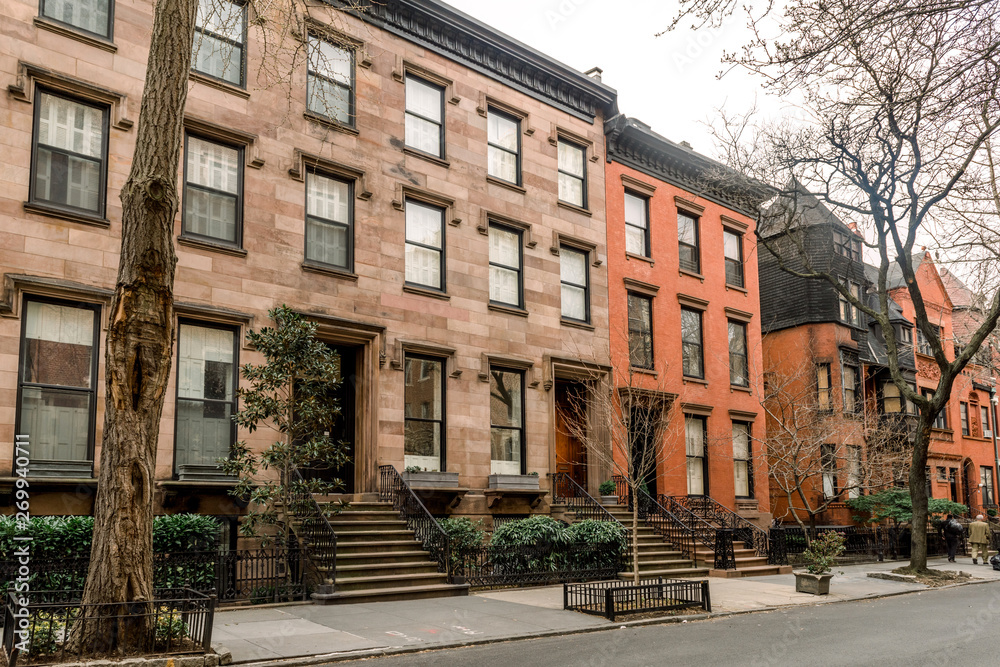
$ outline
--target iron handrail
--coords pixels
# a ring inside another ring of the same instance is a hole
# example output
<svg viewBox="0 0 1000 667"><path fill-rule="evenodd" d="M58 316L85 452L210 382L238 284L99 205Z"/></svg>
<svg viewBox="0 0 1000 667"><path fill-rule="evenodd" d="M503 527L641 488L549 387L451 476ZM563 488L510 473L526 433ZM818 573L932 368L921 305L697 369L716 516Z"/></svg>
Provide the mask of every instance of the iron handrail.
<svg viewBox="0 0 1000 667"><path fill-rule="evenodd" d="M438 563L439 571L445 573L449 584L453 582L450 541L449 537L436 519L432 516L423 503L392 465L381 465L379 469L379 500L383 502L392 502L394 508L406 522L408 528L413 531L417 538Z"/></svg>
<svg viewBox="0 0 1000 667"><path fill-rule="evenodd" d="M330 587L334 587L336 583L336 570L337 536L325 513L312 493L308 491L308 483L297 468L293 468L294 482L292 491L290 495L293 506L288 508L306 530L302 534L297 536L307 557L307 561L317 578Z"/></svg>
<svg viewBox="0 0 1000 667"><path fill-rule="evenodd" d="M638 492L639 517L659 535L679 549L685 557L696 561L696 542L700 542L710 549L714 549L714 544L656 501L653 497L639 487ZM618 496L620 500L625 499L630 508L634 507L631 487L623 476L616 475L611 478L615 483Z"/></svg>
<svg viewBox="0 0 1000 667"><path fill-rule="evenodd" d="M599 502L593 497L566 472L550 473L552 484L553 502L564 503L574 511L577 518L614 522L623 527L625 526Z"/></svg>
<svg viewBox="0 0 1000 667"><path fill-rule="evenodd" d="M735 537L741 541L748 547L753 549L757 556L769 558L769 539L768 532L726 507L710 496L672 496L671 498L679 505L687 507L694 513L711 521L716 521L723 528L732 529ZM696 509L689 506L695 505Z"/></svg>

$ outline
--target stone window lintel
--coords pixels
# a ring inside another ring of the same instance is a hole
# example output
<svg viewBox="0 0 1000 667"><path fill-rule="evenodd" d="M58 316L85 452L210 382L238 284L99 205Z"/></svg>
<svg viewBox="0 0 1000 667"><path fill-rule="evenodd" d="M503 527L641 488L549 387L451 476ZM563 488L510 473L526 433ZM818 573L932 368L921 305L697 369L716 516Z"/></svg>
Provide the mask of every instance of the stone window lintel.
<svg viewBox="0 0 1000 667"><path fill-rule="evenodd" d="M33 103L35 83L38 83L57 92L63 93L96 103L109 105L110 109L110 127L128 132L135 124L128 116L128 95L77 78L65 75L31 63L19 61L15 83L8 85L8 92L12 98L29 104Z"/></svg>

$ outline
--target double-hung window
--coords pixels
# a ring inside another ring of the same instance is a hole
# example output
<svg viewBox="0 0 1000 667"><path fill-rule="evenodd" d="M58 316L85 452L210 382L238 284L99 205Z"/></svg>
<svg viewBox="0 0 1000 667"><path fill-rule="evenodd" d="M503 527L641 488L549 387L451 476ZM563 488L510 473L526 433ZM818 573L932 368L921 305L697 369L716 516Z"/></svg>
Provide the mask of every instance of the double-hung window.
<svg viewBox="0 0 1000 667"><path fill-rule="evenodd" d="M949 429L947 415L948 406L946 402L935 418L932 427L936 429ZM921 394L925 399L929 400L933 397L934 391L930 389L922 389Z"/></svg>
<svg viewBox="0 0 1000 667"><path fill-rule="evenodd" d="M346 126L354 126L354 52L314 36L310 35L308 41L307 74L307 110Z"/></svg>
<svg viewBox="0 0 1000 667"><path fill-rule="evenodd" d="M751 439L750 434L750 424L745 422L733 422L732 429L735 493L736 498L754 498Z"/></svg>
<svg viewBox="0 0 1000 667"><path fill-rule="evenodd" d="M559 200L582 208L586 208L586 148L559 138L558 143L558 178Z"/></svg>
<svg viewBox="0 0 1000 667"><path fill-rule="evenodd" d="M650 241L648 220L649 216L649 199L626 191L624 195L625 230L626 252L645 257L650 257Z"/></svg>
<svg viewBox="0 0 1000 667"><path fill-rule="evenodd" d="M821 456L820 465L821 463L823 494L825 498L834 498L837 494L837 471L838 465L836 449L836 445L830 444L822 444L820 448Z"/></svg>
<svg viewBox="0 0 1000 667"><path fill-rule="evenodd" d="M224 0L200 0L197 11L195 34L193 42L192 68L196 71L239 86L244 86L244 46L246 31L246 4Z"/></svg>
<svg viewBox="0 0 1000 667"><path fill-rule="evenodd" d="M492 177L520 186L520 120L490 107L488 111L488 175Z"/></svg>
<svg viewBox="0 0 1000 667"><path fill-rule="evenodd" d="M491 367L489 371L490 375L491 470L491 474L526 474L524 426L524 400L523 389L524 375L523 371Z"/></svg>
<svg viewBox="0 0 1000 667"><path fill-rule="evenodd" d="M406 106L405 115L405 143L407 147L440 158L444 158L444 88L420 78L407 74L405 81Z"/></svg>
<svg viewBox="0 0 1000 667"><path fill-rule="evenodd" d="M706 452L707 430L707 419L701 416L685 415L685 443L686 453L687 487L688 495L708 495L708 473Z"/></svg>
<svg viewBox="0 0 1000 667"><path fill-rule="evenodd" d="M861 313L858 307L849 301L847 297L838 291L838 295L840 307L840 319L846 324L857 326L862 326ZM842 280L843 287L857 300L861 301L862 295L860 285L852 281Z"/></svg>
<svg viewBox="0 0 1000 667"><path fill-rule="evenodd" d="M57 468L64 471L77 467L70 476L91 476L98 358L98 306L27 298L24 304L23 312L17 433L29 435L29 456L33 465L41 461L67 462ZM39 475L50 474L40 466L35 466L31 473Z"/></svg>
<svg viewBox="0 0 1000 667"><path fill-rule="evenodd" d="M919 327L917 329L917 351L922 354L930 356L933 356L934 352L930 342ZM937 337L940 343L941 341L941 330L939 326L934 325L930 325L932 331Z"/></svg>
<svg viewBox="0 0 1000 667"><path fill-rule="evenodd" d="M175 470L182 478L186 475L216 469L218 460L229 456L231 446L235 440L236 428L232 416L236 409L236 393L238 368L236 354L236 330L181 321L178 331L177 394L176 415Z"/></svg>
<svg viewBox="0 0 1000 667"><path fill-rule="evenodd" d="M42 0L40 14L45 17L52 19L84 31L110 39L112 32L112 0Z"/></svg>
<svg viewBox="0 0 1000 667"><path fill-rule="evenodd" d="M742 240L742 235L726 229L723 231L725 266L725 276L726 284L741 288L745 287Z"/></svg>
<svg viewBox="0 0 1000 667"><path fill-rule="evenodd" d="M652 299L638 294L628 293L628 330L630 365L637 368L652 369L654 364L653 349L652 322L651 314L652 306Z"/></svg>
<svg viewBox="0 0 1000 667"><path fill-rule="evenodd" d="M182 228L184 236L194 236L239 247L242 241L242 202L243 148L217 143L192 135L187 135L185 147L186 158L185 166L184 211Z"/></svg>
<svg viewBox="0 0 1000 667"><path fill-rule="evenodd" d="M490 288L490 302L519 308L523 306L522 274L521 231L508 227L491 223L488 230L489 240Z"/></svg>
<svg viewBox="0 0 1000 667"><path fill-rule="evenodd" d="M104 216L107 149L108 109L64 97L39 89L36 94L32 178L29 199L33 203L72 209L99 216Z"/></svg>
<svg viewBox="0 0 1000 667"><path fill-rule="evenodd" d="M743 387L749 387L749 376L747 342L747 329L745 323L729 320L728 325L729 357L730 381L732 385Z"/></svg>
<svg viewBox="0 0 1000 667"><path fill-rule="evenodd" d="M841 367L843 395L843 412L850 414L855 414L858 410L858 367L850 365L844 365Z"/></svg>
<svg viewBox="0 0 1000 667"><path fill-rule="evenodd" d="M855 261L861 261L861 240L854 235L836 230L833 231L834 243L837 253L842 256L846 257Z"/></svg>
<svg viewBox="0 0 1000 667"><path fill-rule="evenodd" d="M415 466L432 471L446 471L444 440L445 427L444 414L444 359L406 354L404 364L404 465Z"/></svg>
<svg viewBox="0 0 1000 667"><path fill-rule="evenodd" d="M981 466L980 470L981 502L984 507L989 507L996 504L994 489L993 468L989 466Z"/></svg>
<svg viewBox="0 0 1000 667"><path fill-rule="evenodd" d="M306 176L306 216L305 257L307 261L331 266L350 271L353 265L352 195L353 183L340 179L332 178L310 170Z"/></svg>
<svg viewBox="0 0 1000 667"><path fill-rule="evenodd" d="M960 402L960 418L961 432L963 436L970 436L968 403L964 402Z"/></svg>
<svg viewBox="0 0 1000 667"><path fill-rule="evenodd" d="M590 322L589 281L588 258L588 252L563 245L560 249L561 309L562 318L581 322Z"/></svg>
<svg viewBox="0 0 1000 667"><path fill-rule="evenodd" d="M983 435L984 438L992 438L993 434L991 427L990 411L988 406L980 406Z"/></svg>
<svg viewBox="0 0 1000 667"><path fill-rule="evenodd" d="M444 225L445 209L417 201L407 199L405 203L406 231L405 260L405 279L407 283L437 290L444 291Z"/></svg>
<svg viewBox="0 0 1000 667"><path fill-rule="evenodd" d="M861 464L861 447L857 445L847 445L847 458L846 465L848 497L852 499L858 498L861 494L862 489Z"/></svg>
<svg viewBox="0 0 1000 667"><path fill-rule="evenodd" d="M702 325L702 312L693 309L681 308L682 363L684 376L702 379L704 378L704 363Z"/></svg>
<svg viewBox="0 0 1000 667"><path fill-rule="evenodd" d="M700 273L699 226L698 218L679 210L677 219L679 248L679 265L681 269L695 273Z"/></svg>
<svg viewBox="0 0 1000 667"><path fill-rule="evenodd" d="M819 363L816 365L817 373L817 409L824 412L832 410L831 397L831 365L828 363Z"/></svg>

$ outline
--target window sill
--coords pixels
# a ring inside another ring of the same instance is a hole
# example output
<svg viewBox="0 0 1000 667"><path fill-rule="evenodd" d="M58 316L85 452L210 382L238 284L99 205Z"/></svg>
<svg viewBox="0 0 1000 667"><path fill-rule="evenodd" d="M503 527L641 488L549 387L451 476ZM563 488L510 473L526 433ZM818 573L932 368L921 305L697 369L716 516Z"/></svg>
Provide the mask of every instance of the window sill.
<svg viewBox="0 0 1000 667"><path fill-rule="evenodd" d="M358 275L348 270L316 263L306 261L301 264L303 271L314 273L321 274L354 282L358 281Z"/></svg>
<svg viewBox="0 0 1000 667"><path fill-rule="evenodd" d="M24 202L23 207L26 212L63 219L84 224L105 228L110 227L110 221L103 217L61 208L45 204L29 202Z"/></svg>
<svg viewBox="0 0 1000 667"><path fill-rule="evenodd" d="M679 268L679 276L686 276L698 279L703 283L705 279L702 274L682 268Z"/></svg>
<svg viewBox="0 0 1000 667"><path fill-rule="evenodd" d="M359 132L355 127L341 123L328 117L309 111L305 111L302 115L308 120L336 131L351 135L358 136Z"/></svg>
<svg viewBox="0 0 1000 667"><path fill-rule="evenodd" d="M450 167L450 162L444 159L419 150L404 146L403 151L404 154L418 158L448 168Z"/></svg>
<svg viewBox="0 0 1000 667"><path fill-rule="evenodd" d="M741 392L749 394L753 394L751 388L738 385L730 385L731 392Z"/></svg>
<svg viewBox="0 0 1000 667"><path fill-rule="evenodd" d="M250 92L244 88L235 84L192 70L189 74L190 79L205 85L237 96L247 100L250 96Z"/></svg>
<svg viewBox="0 0 1000 667"><path fill-rule="evenodd" d="M595 326L589 323L570 319L562 318L560 323L564 326L586 330L591 331L595 331Z"/></svg>
<svg viewBox="0 0 1000 667"><path fill-rule="evenodd" d="M182 235L177 238L178 245L189 247L202 249L240 257L246 257L247 253L246 249Z"/></svg>
<svg viewBox="0 0 1000 667"><path fill-rule="evenodd" d="M659 373L653 369L649 369L635 366L629 366L629 373L636 373L642 375L647 375L655 378L658 377Z"/></svg>
<svg viewBox="0 0 1000 667"><path fill-rule="evenodd" d="M726 289L743 293L744 295L748 295L749 293L747 289L726 283Z"/></svg>
<svg viewBox="0 0 1000 667"><path fill-rule="evenodd" d="M34 25L39 28L47 30L66 37L112 53L116 52L118 48L116 44L106 38L86 33L67 25L48 18L43 16L36 16L34 19Z"/></svg>
<svg viewBox="0 0 1000 667"><path fill-rule="evenodd" d="M518 307L494 303L491 302L487 305L489 310L522 317L528 317L529 313L527 310Z"/></svg>
<svg viewBox="0 0 1000 667"><path fill-rule="evenodd" d="M444 300L450 300L450 296L444 292L433 288L423 287L415 285L405 284L402 288L402 292L423 296Z"/></svg>
<svg viewBox="0 0 1000 667"><path fill-rule="evenodd" d="M559 200L557 203L559 207L576 212L589 217L593 215L592 211L590 209Z"/></svg>
<svg viewBox="0 0 1000 667"><path fill-rule="evenodd" d="M519 185L488 175L486 179L488 183L494 184L503 187L507 188L519 193L526 194L526 189Z"/></svg>
<svg viewBox="0 0 1000 667"><path fill-rule="evenodd" d="M691 383L701 385L706 387L710 386L709 385L708 381L700 378L696 378L687 376L683 376L681 381L685 384Z"/></svg>
<svg viewBox="0 0 1000 667"><path fill-rule="evenodd" d="M655 263L653 259L649 257L632 253L626 252L626 260L637 260L648 263L652 268Z"/></svg>

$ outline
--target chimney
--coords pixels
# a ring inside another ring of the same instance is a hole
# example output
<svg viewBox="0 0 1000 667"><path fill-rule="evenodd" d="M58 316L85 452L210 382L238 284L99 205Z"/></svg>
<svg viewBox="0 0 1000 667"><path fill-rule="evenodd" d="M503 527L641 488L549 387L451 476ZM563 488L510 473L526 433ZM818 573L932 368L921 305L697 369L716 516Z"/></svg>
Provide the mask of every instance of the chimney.
<svg viewBox="0 0 1000 667"><path fill-rule="evenodd" d="M680 145L690 150L692 150L691 144L687 141L685 140L680 142Z"/></svg>
<svg viewBox="0 0 1000 667"><path fill-rule="evenodd" d="M856 233L858 232L858 228L856 223L854 222L848 222L847 225L852 232Z"/></svg>
<svg viewBox="0 0 1000 667"><path fill-rule="evenodd" d="M601 83L603 70L598 67L594 67L584 72L585 75L596 80Z"/></svg>

